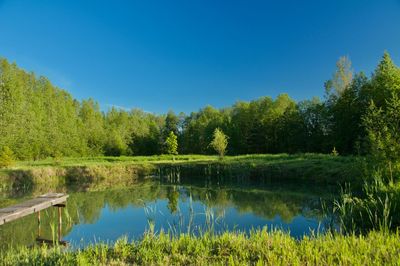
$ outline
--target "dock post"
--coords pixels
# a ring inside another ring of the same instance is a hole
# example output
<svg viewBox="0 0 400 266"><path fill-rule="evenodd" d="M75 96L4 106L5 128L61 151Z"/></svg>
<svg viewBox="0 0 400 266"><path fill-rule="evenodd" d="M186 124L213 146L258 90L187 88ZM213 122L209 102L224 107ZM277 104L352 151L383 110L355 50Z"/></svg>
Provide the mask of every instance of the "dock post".
<svg viewBox="0 0 400 266"><path fill-rule="evenodd" d="M62 233L62 215L61 206L58 206L58 241L61 241Z"/></svg>
<svg viewBox="0 0 400 266"><path fill-rule="evenodd" d="M41 235L41 220L40 209L38 212L38 237L42 236Z"/></svg>

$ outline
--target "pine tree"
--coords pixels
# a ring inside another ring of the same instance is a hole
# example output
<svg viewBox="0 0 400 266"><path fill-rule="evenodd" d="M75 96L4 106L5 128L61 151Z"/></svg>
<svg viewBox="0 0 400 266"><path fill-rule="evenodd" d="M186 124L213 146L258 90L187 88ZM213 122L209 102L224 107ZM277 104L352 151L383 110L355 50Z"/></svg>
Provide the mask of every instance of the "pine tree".
<svg viewBox="0 0 400 266"><path fill-rule="evenodd" d="M381 107L385 108L386 103L386 99L389 99L392 95L392 93L400 93L400 68L395 65L390 56L388 52L385 52L373 75L371 82L371 89L370 93L374 102L377 107Z"/></svg>
<svg viewBox="0 0 400 266"><path fill-rule="evenodd" d="M371 156L374 160L374 164L379 166L383 169L389 171L388 175L393 176L393 171L400 171L398 163L400 159L400 98L394 92L391 97L386 100L386 111L381 107L377 107L372 101L367 113L364 117L364 124L366 128L370 151Z"/></svg>

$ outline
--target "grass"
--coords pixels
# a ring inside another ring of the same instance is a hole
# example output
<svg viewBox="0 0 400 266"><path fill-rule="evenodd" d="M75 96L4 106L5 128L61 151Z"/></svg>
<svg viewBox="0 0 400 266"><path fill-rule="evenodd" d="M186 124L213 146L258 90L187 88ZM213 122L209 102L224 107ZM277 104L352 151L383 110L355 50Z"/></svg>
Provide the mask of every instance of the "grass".
<svg viewBox="0 0 400 266"><path fill-rule="evenodd" d="M339 219L339 223L343 232L360 233L367 232L370 230L377 230L381 231L398 230L400 227L400 183L399 181L386 184L379 178L365 183L361 191L352 191L350 187L343 189L339 198L334 201L334 206L333 211Z"/></svg>
<svg viewBox="0 0 400 266"><path fill-rule="evenodd" d="M43 160L33 161L18 161L13 167L13 169L28 169L36 167L53 166L85 166L98 165L121 164L136 164L149 163L153 164L172 163L176 163L176 164L188 162L207 163L214 162L227 164L246 163L260 164L271 163L298 163L308 161L333 162L338 162L343 163L354 162L355 157L351 156L334 156L323 154L296 154L292 155L286 154L257 154L253 155L225 156L222 162L217 155L164 155L142 156L128 156L112 157L108 156L90 157L67 157L59 159L49 158Z"/></svg>
<svg viewBox="0 0 400 266"><path fill-rule="evenodd" d="M125 239L121 239L112 246L101 244L97 244L81 250L65 250L61 247L39 247L31 248L22 247L5 251L0 254L0 260L3 265L311 265L398 265L400 261L400 237L398 233L371 232L364 236L346 235L348 236L330 234L307 237L297 241L286 233L279 231L255 230L248 235L238 232L228 232L218 235L208 233L198 236L183 234L176 236L162 233L155 235L148 233L140 240L130 243Z"/></svg>
<svg viewBox="0 0 400 266"><path fill-rule="evenodd" d="M172 155L155 155L153 156L123 156L115 157L109 156L87 157L66 157L59 159L49 158L41 160L33 161L19 161L14 165L13 169L28 169L37 167L54 166L68 167L69 166L82 166L103 165L118 164L122 165L131 164L142 164L149 163L153 164L158 163L177 163L190 161L195 162L203 162L214 161L218 160L218 156L198 155L179 155L175 156L175 162Z"/></svg>

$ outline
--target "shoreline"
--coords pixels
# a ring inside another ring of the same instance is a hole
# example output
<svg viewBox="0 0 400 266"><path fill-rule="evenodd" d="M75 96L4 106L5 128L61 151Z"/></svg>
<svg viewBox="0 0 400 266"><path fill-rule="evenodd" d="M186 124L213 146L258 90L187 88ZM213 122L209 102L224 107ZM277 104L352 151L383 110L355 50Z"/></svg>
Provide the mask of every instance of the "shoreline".
<svg viewBox="0 0 400 266"><path fill-rule="evenodd" d="M215 156L184 155L176 156L174 161L171 156L128 157L106 157L51 159L41 161L25 162L19 162L12 168L0 170L1 192L9 195L23 193L33 194L49 190L64 190L69 187L77 187L82 191L100 190L112 187L128 186L146 178L167 178L174 182L182 178L214 180L220 178L231 180L244 180L249 179L264 182L301 182L315 184L339 185L349 183L355 186L361 184L362 178L361 168L357 157L336 156L317 154L303 154L295 155L280 154L276 155L260 155L228 156L221 161Z"/></svg>

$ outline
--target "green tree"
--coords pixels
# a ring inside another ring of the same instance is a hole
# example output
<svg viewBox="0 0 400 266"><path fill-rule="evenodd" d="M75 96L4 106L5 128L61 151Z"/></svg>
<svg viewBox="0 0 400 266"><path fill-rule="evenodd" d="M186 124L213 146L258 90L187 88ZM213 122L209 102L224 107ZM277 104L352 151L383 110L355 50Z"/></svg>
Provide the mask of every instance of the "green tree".
<svg viewBox="0 0 400 266"><path fill-rule="evenodd" d="M170 132L167 138L166 139L165 143L166 153L172 155L177 155L178 153L178 145L177 136L173 133L175 132L171 131Z"/></svg>
<svg viewBox="0 0 400 266"><path fill-rule="evenodd" d="M342 150L342 143L338 143L341 136L347 134L347 131L343 132L342 133L341 128L337 128L337 119L342 117L340 112L344 110L340 108L344 105L343 101L339 105L338 103L341 99L346 98L351 94L347 93L352 83L353 77L353 70L351 66L351 62L348 57L342 56L344 57L340 57L336 64L336 69L331 79L325 82L325 94L326 100L324 104L325 126L325 132L327 136L326 141L327 147L338 146ZM323 151L327 152L330 150L325 150Z"/></svg>
<svg viewBox="0 0 400 266"><path fill-rule="evenodd" d="M165 120L165 128L164 126L165 135L170 135L168 134L172 131L175 135L179 135L178 134L179 118L171 109L167 114Z"/></svg>
<svg viewBox="0 0 400 266"><path fill-rule="evenodd" d="M386 99L392 98L392 93L400 93L400 68L395 65L390 56L388 52L385 52L380 62L374 72L371 79L371 83L370 90L367 92L371 95L372 99L377 107L384 107L386 104Z"/></svg>
<svg viewBox="0 0 400 266"><path fill-rule="evenodd" d="M99 155L103 154L103 150L105 146L106 138L104 126L104 118L100 110L99 104L92 99L83 100L80 107L79 114L82 123L82 127L80 130L85 142L85 145L87 149L87 153L90 155Z"/></svg>
<svg viewBox="0 0 400 266"><path fill-rule="evenodd" d="M351 84L347 88L338 98L334 105L330 109L332 117L331 138L334 146L344 154L359 153L364 153L364 149L360 145L361 141L365 138L365 131L362 124L362 117L366 113L368 106L364 91L368 83L367 77L362 73L355 75Z"/></svg>
<svg viewBox="0 0 400 266"><path fill-rule="evenodd" d="M164 144L167 134L163 135L163 130L165 123L165 118L162 116L157 116L153 114L149 113L143 111L138 109L135 109L130 112L129 116L130 138L129 145L131 153L137 155L148 155L159 154L164 152Z"/></svg>
<svg viewBox="0 0 400 266"><path fill-rule="evenodd" d="M124 110L120 110L114 107L112 107L110 111L108 111L105 117L106 129L107 136L105 152L106 155L116 156L125 155L129 155L131 152L129 148L128 144L131 139L132 132L132 128L134 125L130 123L130 117L128 112Z"/></svg>
<svg viewBox="0 0 400 266"><path fill-rule="evenodd" d="M319 98L315 97L311 100L308 100L300 102L297 105L301 119L304 129L304 138L302 141L304 146L304 150L310 152L330 152L329 148L330 148L328 139L329 137L327 126L327 109L323 102L321 102Z"/></svg>
<svg viewBox="0 0 400 266"><path fill-rule="evenodd" d="M392 97L386 100L386 109L376 106L373 101L371 103L367 113L364 118L364 124L366 128L370 150L370 154L374 161L374 165L376 165L386 172L386 176L393 178L393 172L399 172L400 150L400 97L393 92Z"/></svg>
<svg viewBox="0 0 400 266"><path fill-rule="evenodd" d="M219 155L222 159L225 154L228 143L228 137L218 128L216 128L213 135L213 139L211 143L210 144Z"/></svg>
<svg viewBox="0 0 400 266"><path fill-rule="evenodd" d="M364 141L367 153L371 155L377 160L381 161L385 164L392 164L400 154L398 148L399 135L397 126L399 115L398 100L400 93L400 68L395 65L386 51L374 72L370 81L364 84L358 96L358 99L360 103L358 109L363 111L361 114L363 118L361 123L362 131L365 136L366 141ZM387 168L387 165L381 168Z"/></svg>
<svg viewBox="0 0 400 266"><path fill-rule="evenodd" d="M0 168L5 168L13 165L15 159L13 151L7 146L6 146L2 148L0 152Z"/></svg>
<svg viewBox="0 0 400 266"><path fill-rule="evenodd" d="M213 137L213 133L215 128L220 127L224 127L229 116L229 112L223 110L219 110L214 108L210 106L207 106L196 113L194 112L186 119L185 124L184 138L183 140L185 148L185 153L209 154L213 152L209 144Z"/></svg>
<svg viewBox="0 0 400 266"><path fill-rule="evenodd" d="M115 130L112 130L112 131L108 133L108 138L104 148L105 154L108 156L120 156L125 154L127 149L126 143L125 142L122 138L120 134Z"/></svg>

